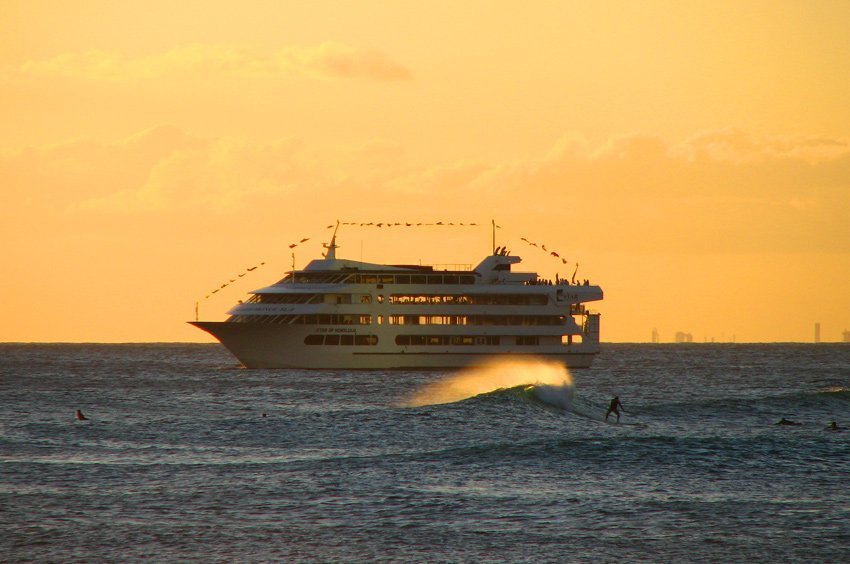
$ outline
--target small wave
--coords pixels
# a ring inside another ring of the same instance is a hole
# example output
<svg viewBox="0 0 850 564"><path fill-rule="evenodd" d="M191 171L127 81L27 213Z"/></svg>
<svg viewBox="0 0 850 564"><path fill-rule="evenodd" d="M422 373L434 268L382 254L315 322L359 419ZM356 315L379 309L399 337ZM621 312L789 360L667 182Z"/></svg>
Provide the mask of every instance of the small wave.
<svg viewBox="0 0 850 564"><path fill-rule="evenodd" d="M689 417L698 415L702 417L711 416L724 416L732 414L767 415L782 414L786 415L811 413L813 415L818 415L838 409L845 409L850 401L850 389L840 386L835 386L812 391L800 391L789 393L774 393L755 396L731 396L708 398L697 401L689 401L666 402L662 404L645 404L640 407L640 412L649 415L676 416L685 414Z"/></svg>
<svg viewBox="0 0 850 564"><path fill-rule="evenodd" d="M850 393L850 388L845 387L841 386L832 386L818 391L817 394L846 394Z"/></svg>

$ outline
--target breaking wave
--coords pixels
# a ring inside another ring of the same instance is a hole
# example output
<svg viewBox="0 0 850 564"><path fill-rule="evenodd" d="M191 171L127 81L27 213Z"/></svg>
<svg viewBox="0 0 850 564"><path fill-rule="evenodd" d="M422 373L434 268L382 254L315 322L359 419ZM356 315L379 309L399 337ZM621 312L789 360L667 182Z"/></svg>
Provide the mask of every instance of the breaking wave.
<svg viewBox="0 0 850 564"><path fill-rule="evenodd" d="M557 407L565 407L572 395L573 385L572 379L565 366L557 362L535 359L512 359L494 361L464 370L458 373L427 385L415 392L405 405L412 407L451 403L498 391L510 394L532 394L543 403Z"/></svg>

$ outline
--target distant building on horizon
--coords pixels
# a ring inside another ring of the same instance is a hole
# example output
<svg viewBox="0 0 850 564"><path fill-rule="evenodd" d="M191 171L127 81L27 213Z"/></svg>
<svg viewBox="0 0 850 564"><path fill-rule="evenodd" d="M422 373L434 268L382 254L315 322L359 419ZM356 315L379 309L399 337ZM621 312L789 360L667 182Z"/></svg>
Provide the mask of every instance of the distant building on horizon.
<svg viewBox="0 0 850 564"><path fill-rule="evenodd" d="M675 343L693 343L693 338L692 334L683 332L678 330L675 335Z"/></svg>
<svg viewBox="0 0 850 564"><path fill-rule="evenodd" d="M821 334L820 336L821 330L820 323L816 321L814 328L814 342L816 343L820 343L821 341Z"/></svg>
<svg viewBox="0 0 850 564"><path fill-rule="evenodd" d="M659 341L659 334L657 328L653 328L652 331L652 338L651 342L654 343L658 343Z"/></svg>
<svg viewBox="0 0 850 564"><path fill-rule="evenodd" d="M850 343L850 330L846 330L846 328L843 332L843 342L848 343Z"/></svg>

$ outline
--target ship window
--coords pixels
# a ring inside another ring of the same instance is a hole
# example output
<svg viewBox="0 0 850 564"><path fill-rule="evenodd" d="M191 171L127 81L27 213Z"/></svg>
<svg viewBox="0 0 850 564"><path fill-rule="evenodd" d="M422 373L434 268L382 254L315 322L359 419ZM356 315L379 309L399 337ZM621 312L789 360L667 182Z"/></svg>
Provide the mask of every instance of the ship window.
<svg viewBox="0 0 850 564"><path fill-rule="evenodd" d="M359 318L359 324L364 325L370 325L372 321L371 320L371 315L360 315Z"/></svg>
<svg viewBox="0 0 850 564"><path fill-rule="evenodd" d="M393 275L381 275L380 278L380 283L386 284L390 284L394 283L394 279Z"/></svg>
<svg viewBox="0 0 850 564"><path fill-rule="evenodd" d="M378 295L377 297L377 301L380 305L381 304L384 302L384 296L382 295Z"/></svg>
<svg viewBox="0 0 850 564"><path fill-rule="evenodd" d="M427 277L423 275L414 275L410 277L410 279L412 284L425 284L427 279Z"/></svg>
<svg viewBox="0 0 850 564"><path fill-rule="evenodd" d="M323 341L324 335L308 335L304 341L306 345L321 345Z"/></svg>
<svg viewBox="0 0 850 564"><path fill-rule="evenodd" d="M442 337L440 336L432 336L428 337L428 344L431 345L438 345L442 344Z"/></svg>
<svg viewBox="0 0 850 564"><path fill-rule="evenodd" d="M384 323L383 322L384 316L382 315L378 315L377 318L377 322L379 325Z"/></svg>
<svg viewBox="0 0 850 564"><path fill-rule="evenodd" d="M442 276L440 275L431 275L427 276L427 283L430 284L441 284L442 282Z"/></svg>
<svg viewBox="0 0 850 564"><path fill-rule="evenodd" d="M474 284L475 280L475 276L460 276L460 283L463 284Z"/></svg>
<svg viewBox="0 0 850 564"><path fill-rule="evenodd" d="M360 302L364 304L371 304L371 296L369 295L361 295L360 298Z"/></svg>
<svg viewBox="0 0 850 564"><path fill-rule="evenodd" d="M325 338L325 345L338 345L340 340L340 336L338 335L326 335Z"/></svg>
<svg viewBox="0 0 850 564"><path fill-rule="evenodd" d="M397 275L396 278L396 283L401 284L409 284L410 282L410 278L412 278L408 275Z"/></svg>
<svg viewBox="0 0 850 564"><path fill-rule="evenodd" d="M397 345L409 345L410 343L410 336L404 335L400 335L396 337L395 341Z"/></svg>
<svg viewBox="0 0 850 564"><path fill-rule="evenodd" d="M377 283L377 277L374 275L364 275L362 278L363 283L369 284L373 284Z"/></svg>
<svg viewBox="0 0 850 564"><path fill-rule="evenodd" d="M373 335L355 335L355 345L375 345L379 342L377 336Z"/></svg>
<svg viewBox="0 0 850 564"><path fill-rule="evenodd" d="M533 346L539 344L539 336L516 336L516 344L523 346Z"/></svg>
<svg viewBox="0 0 850 564"><path fill-rule="evenodd" d="M354 343L354 335L341 335L340 338L340 344L343 345L353 345Z"/></svg>
<svg viewBox="0 0 850 564"><path fill-rule="evenodd" d="M444 283L447 284L458 284L459 282L459 277L457 276L448 276L448 275L444 277Z"/></svg>

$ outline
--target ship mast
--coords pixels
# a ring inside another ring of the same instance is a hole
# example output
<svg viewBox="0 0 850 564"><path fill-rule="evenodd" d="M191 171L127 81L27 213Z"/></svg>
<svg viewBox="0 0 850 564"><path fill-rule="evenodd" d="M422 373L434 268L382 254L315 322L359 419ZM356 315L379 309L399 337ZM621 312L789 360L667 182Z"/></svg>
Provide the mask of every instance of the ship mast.
<svg viewBox="0 0 850 564"><path fill-rule="evenodd" d="M333 235L330 243L325 247L328 249L324 257L328 260L336 260L335 251L337 247L335 241L337 232L341 221L337 220Z"/></svg>

